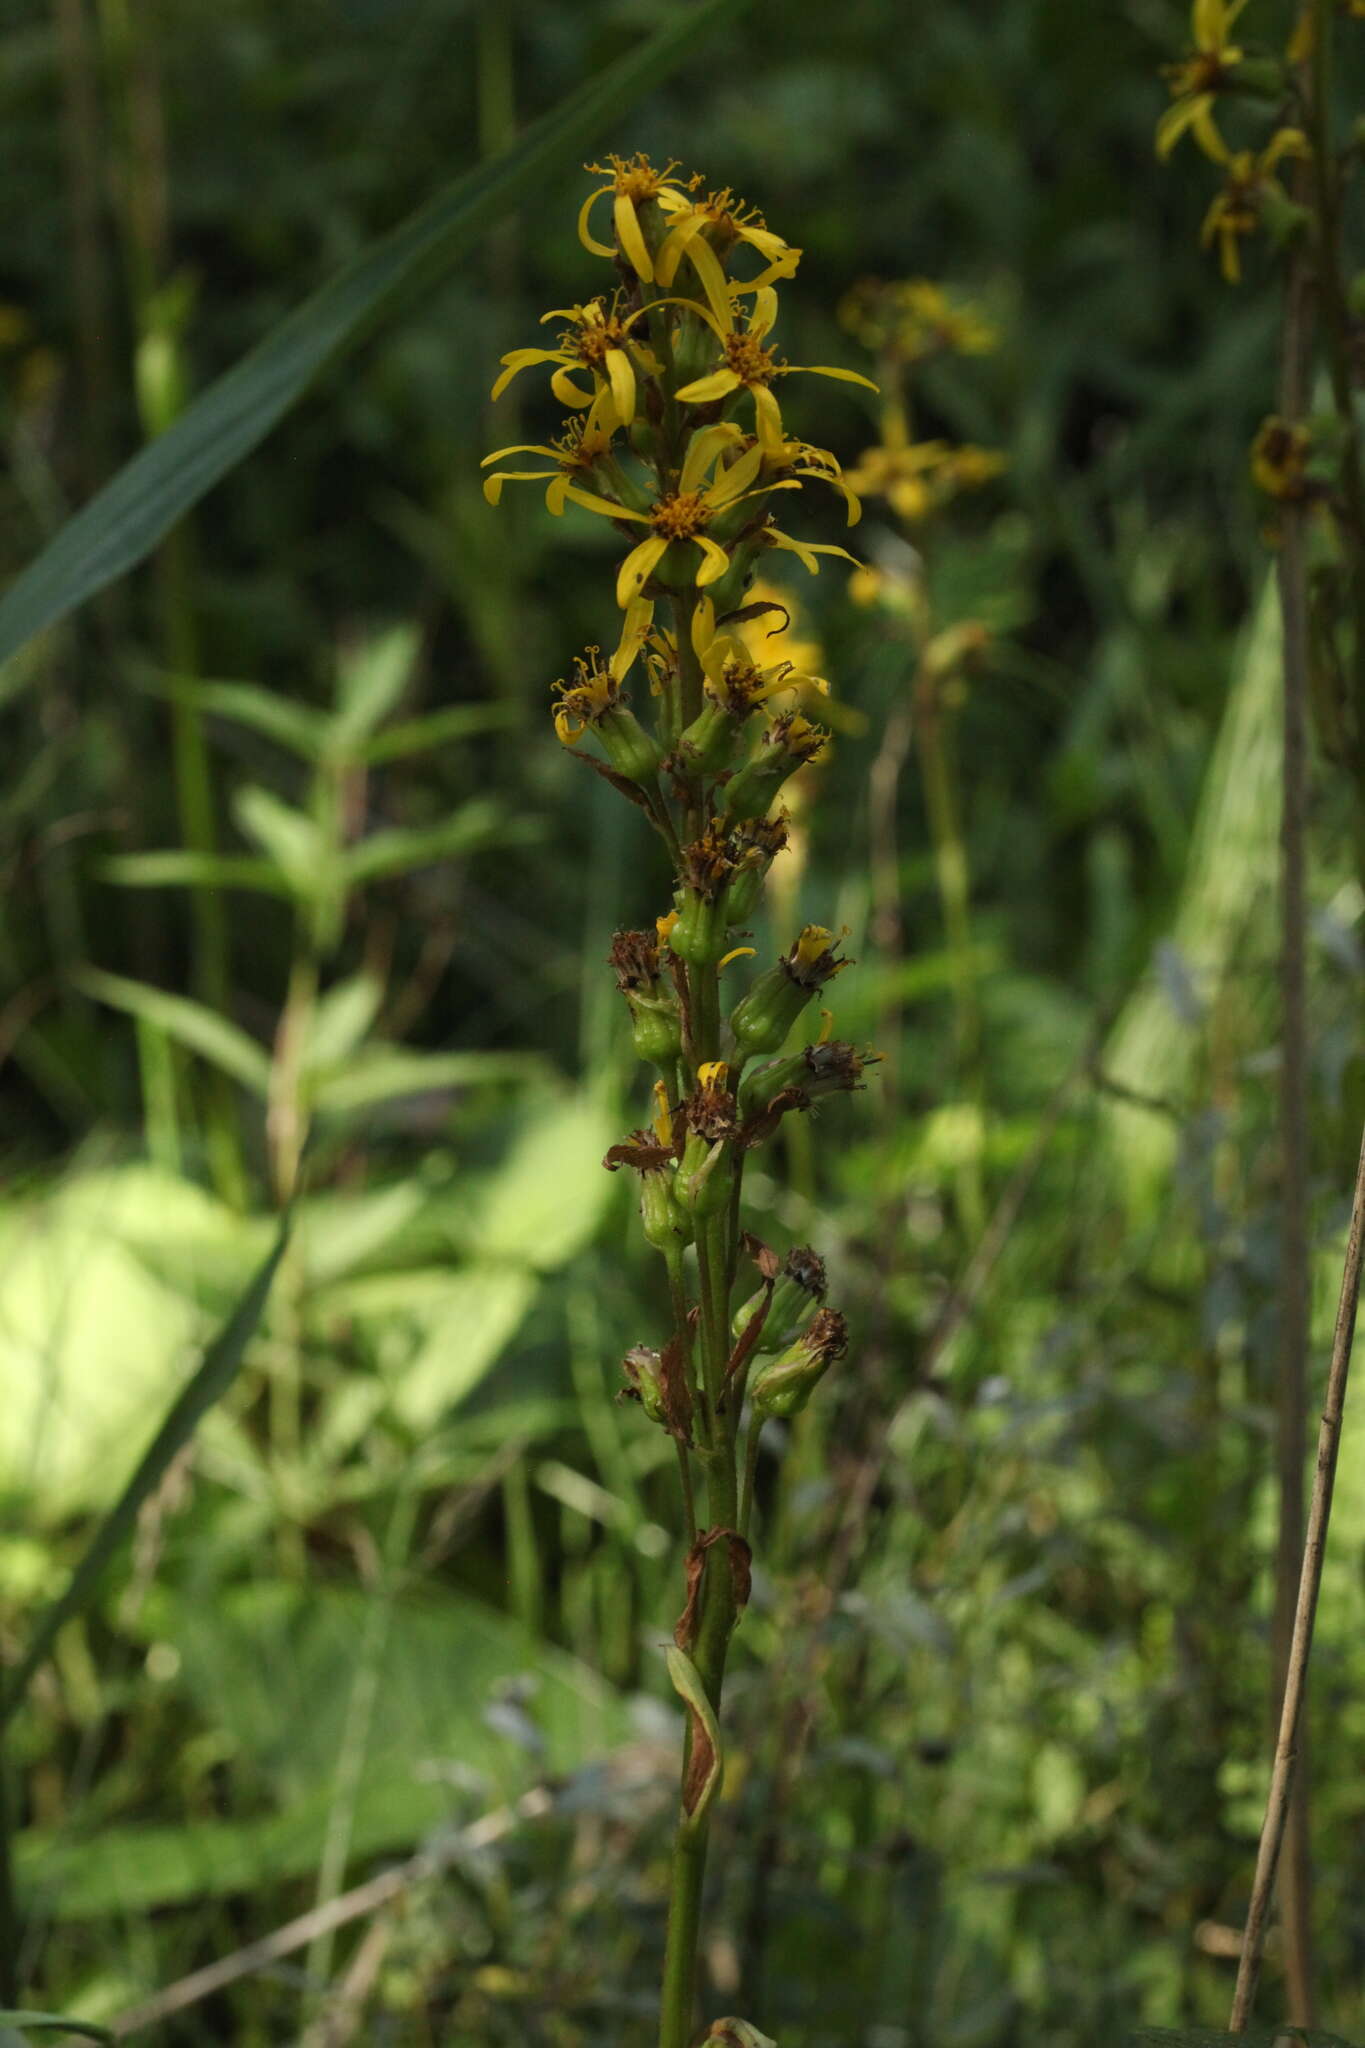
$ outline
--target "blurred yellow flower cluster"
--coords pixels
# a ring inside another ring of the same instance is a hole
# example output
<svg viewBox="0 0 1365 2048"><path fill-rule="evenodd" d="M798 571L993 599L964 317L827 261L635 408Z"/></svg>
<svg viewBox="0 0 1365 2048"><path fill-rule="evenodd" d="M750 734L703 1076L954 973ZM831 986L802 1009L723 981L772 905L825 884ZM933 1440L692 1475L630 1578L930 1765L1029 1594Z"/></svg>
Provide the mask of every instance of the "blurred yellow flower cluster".
<svg viewBox="0 0 1365 2048"><path fill-rule="evenodd" d="M1277 173L1284 159L1306 159L1310 152L1303 131L1278 119L1292 88L1294 68L1307 60L1311 45L1311 13L1302 10L1283 62L1254 56L1230 38L1247 0L1193 0L1191 15L1192 49L1164 71L1173 100L1156 125L1156 153L1166 160L1184 135L1189 134L1207 159L1220 168L1224 181L1205 214L1200 238L1205 247L1216 246L1223 278L1233 283L1241 281L1241 244L1263 227L1286 233L1293 225L1297 212ZM1231 149L1214 118L1219 98L1230 96L1274 108L1274 125L1263 148Z"/></svg>

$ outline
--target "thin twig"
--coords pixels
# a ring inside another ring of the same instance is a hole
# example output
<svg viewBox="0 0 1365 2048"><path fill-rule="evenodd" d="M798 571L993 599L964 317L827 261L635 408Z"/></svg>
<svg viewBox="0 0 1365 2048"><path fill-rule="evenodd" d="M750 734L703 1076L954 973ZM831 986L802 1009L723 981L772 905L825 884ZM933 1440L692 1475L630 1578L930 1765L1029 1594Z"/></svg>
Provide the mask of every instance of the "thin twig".
<svg viewBox="0 0 1365 2048"><path fill-rule="evenodd" d="M1277 1726L1283 1702L1303 1540L1309 1334L1308 1144L1308 1073L1305 924L1308 762L1309 640L1305 506L1287 503L1282 514L1277 576L1282 622L1283 722L1280 973L1282 1047L1279 1104L1281 1164L1279 1300L1279 1367L1276 1383L1276 1457L1279 1501L1272 1630L1271 1727ZM1302 2026L1314 2025L1308 1759L1302 1750L1289 1818L1281 1893L1288 2019ZM1307 412L1311 334L1309 253L1301 238L1290 256L1285 294L1279 405L1283 418L1298 424Z"/></svg>
<svg viewBox="0 0 1365 2048"><path fill-rule="evenodd" d="M1243 2033L1252 2010L1265 1934L1265 1925L1292 1792L1299 1721L1306 1689L1313 1630L1322 1574L1357 1309L1365 1231L1365 1136L1357 1171L1325 1402L1319 1433L1316 1470L1300 1577L1286 1685L1269 1795L1261 1836L1229 2027L1232 2033Z"/></svg>
<svg viewBox="0 0 1365 2048"><path fill-rule="evenodd" d="M373 1913L410 1887L436 1876L471 1849L489 1846L525 1821L543 1818L554 1809L554 1798L545 1787L535 1787L513 1804L487 1815L362 1884L280 1926L270 1934L182 1978L117 2017L111 2024L119 2039L153 2026L240 1980L257 1973L332 1931Z"/></svg>

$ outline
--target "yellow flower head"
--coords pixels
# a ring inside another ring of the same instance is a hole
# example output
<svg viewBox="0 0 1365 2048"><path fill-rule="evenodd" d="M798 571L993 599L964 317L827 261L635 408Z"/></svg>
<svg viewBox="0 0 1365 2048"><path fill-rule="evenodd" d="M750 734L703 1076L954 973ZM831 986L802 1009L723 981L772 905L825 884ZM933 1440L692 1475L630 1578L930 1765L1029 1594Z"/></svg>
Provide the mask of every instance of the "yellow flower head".
<svg viewBox="0 0 1365 2048"><path fill-rule="evenodd" d="M1224 183L1206 213L1201 232L1202 246L1218 243L1222 274L1227 282L1239 282L1241 276L1240 241L1254 233L1262 219L1268 201L1288 199L1274 171L1284 157L1306 158L1309 152L1306 139L1299 129L1285 128L1276 132L1267 148L1259 155L1247 149L1227 157Z"/></svg>
<svg viewBox="0 0 1365 2048"><path fill-rule="evenodd" d="M1164 68L1173 102L1160 119L1156 133L1156 153L1163 160L1169 156L1184 133L1190 132L1204 153L1219 163L1227 161L1228 152L1213 118L1214 99L1225 90L1246 53L1230 41L1232 29L1247 0L1193 0L1191 19L1193 50L1182 60Z"/></svg>
<svg viewBox="0 0 1365 2048"><path fill-rule="evenodd" d="M1257 488L1282 503L1300 503L1311 494L1312 487L1307 471L1312 445L1309 430L1303 425L1272 415L1263 422L1254 440L1251 456L1251 473Z"/></svg>
<svg viewBox="0 0 1365 2048"><path fill-rule="evenodd" d="M839 938L828 928L810 925L804 928L782 963L788 976L802 988L820 988L852 963L838 953Z"/></svg>
<svg viewBox="0 0 1365 2048"><path fill-rule="evenodd" d="M609 712L621 704L621 684L611 665L602 665L598 658L600 650L595 645L574 660L575 680L571 684L560 678L553 687L560 700L554 710L554 722L557 735L565 746L574 746L590 726L595 725Z"/></svg>
<svg viewBox="0 0 1365 2048"><path fill-rule="evenodd" d="M687 187L672 176L677 167L674 161L657 171L646 156L638 153L632 160L610 155L606 164L592 163L585 168L608 180L589 195L580 210L578 225L579 239L590 252L611 258L619 253L643 282L652 283L656 274L648 240L656 221L687 206ZM616 247L601 243L591 233L591 214L598 198L612 194Z"/></svg>
<svg viewBox="0 0 1365 2048"><path fill-rule="evenodd" d="M999 331L972 302L925 278L888 282L871 278L860 281L845 297L839 309L842 324L869 349L911 365L941 353L973 355L988 353L999 345Z"/></svg>

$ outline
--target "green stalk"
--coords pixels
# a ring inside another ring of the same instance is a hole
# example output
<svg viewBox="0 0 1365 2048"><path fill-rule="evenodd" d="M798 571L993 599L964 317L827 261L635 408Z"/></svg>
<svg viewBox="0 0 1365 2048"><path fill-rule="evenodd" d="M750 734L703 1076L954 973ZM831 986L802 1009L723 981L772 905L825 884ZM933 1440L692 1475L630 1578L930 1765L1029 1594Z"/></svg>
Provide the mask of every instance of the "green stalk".
<svg viewBox="0 0 1365 2048"><path fill-rule="evenodd" d="M1365 733L1365 482L1353 394L1351 323L1342 284L1340 261L1341 237L1340 174L1333 150L1330 103L1334 20L1334 0L1315 0L1307 114L1317 231L1316 275L1329 377L1341 435L1340 480L1345 513L1340 523L1349 566L1354 628L1353 668L1355 677L1357 734ZM1354 762L1358 806L1365 804L1365 744L1358 736Z"/></svg>

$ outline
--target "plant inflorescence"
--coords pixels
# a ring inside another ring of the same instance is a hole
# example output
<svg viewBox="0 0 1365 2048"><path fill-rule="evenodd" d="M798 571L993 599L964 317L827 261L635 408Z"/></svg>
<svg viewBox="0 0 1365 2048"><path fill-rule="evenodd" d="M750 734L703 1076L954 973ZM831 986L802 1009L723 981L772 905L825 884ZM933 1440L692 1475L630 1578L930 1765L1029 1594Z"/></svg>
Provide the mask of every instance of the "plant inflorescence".
<svg viewBox="0 0 1365 2048"><path fill-rule="evenodd" d="M664 1261L660 1340L626 1355L624 1393L676 1444L687 1546L669 1673L688 1715L663 1988L662 2048L692 2041L695 1965L709 1817L722 1770L719 1714L728 1643L749 1594L754 1480L764 1422L796 1415L848 1344L844 1316L827 1304L825 1267L813 1247L771 1248L743 1228L742 1186L746 1157L825 1096L858 1088L871 1053L837 1038L819 998L849 964L834 931L807 924L735 999L726 972L756 950L745 943L769 870L789 841L784 789L828 746L825 679L754 650L789 623L783 604L754 585L771 551L791 551L814 573L822 554L854 559L839 545L798 540L777 523L777 508L812 481L833 489L851 526L861 509L834 455L789 433L778 392L796 368L777 353L778 284L794 275L800 254L734 195L637 158L610 158L578 218L585 249L614 266L612 286L585 303L551 311L556 346L518 349L504 357L494 396L527 366L552 365L551 390L569 417L556 439L501 449L487 460L486 496L496 505L506 480L542 483L552 514L574 506L610 522L624 545L614 585L621 626L612 652L591 646L554 689L554 730L648 818L670 856L672 881L653 928L617 932L609 956L640 1058L655 1070L648 1119L606 1154L606 1167L635 1174L645 1237ZM715 2021L712 2042L762 2043L749 2022ZM816 373L869 386L857 372L821 365ZM504 469L510 458L531 456L541 467Z"/></svg>

